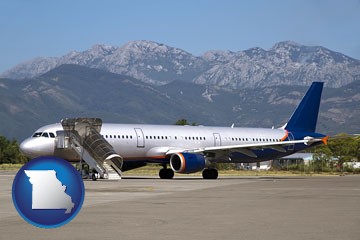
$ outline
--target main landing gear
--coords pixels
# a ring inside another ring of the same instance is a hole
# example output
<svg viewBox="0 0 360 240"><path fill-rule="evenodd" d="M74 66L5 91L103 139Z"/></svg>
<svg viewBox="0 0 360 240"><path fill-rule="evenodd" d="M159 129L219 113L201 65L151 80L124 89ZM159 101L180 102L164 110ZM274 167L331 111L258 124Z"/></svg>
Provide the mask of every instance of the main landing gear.
<svg viewBox="0 0 360 240"><path fill-rule="evenodd" d="M217 169L213 168L207 168L202 171L202 175L204 179L217 179L218 177L218 173Z"/></svg>
<svg viewBox="0 0 360 240"><path fill-rule="evenodd" d="M174 171L172 169L168 168L162 168L159 172L159 177L162 179L173 179L174 175Z"/></svg>
<svg viewBox="0 0 360 240"><path fill-rule="evenodd" d="M217 169L213 168L207 168L202 171L202 175L204 179L217 179L218 177L218 173ZM174 171L172 169L163 167L159 172L159 177L162 179L173 179L174 175Z"/></svg>

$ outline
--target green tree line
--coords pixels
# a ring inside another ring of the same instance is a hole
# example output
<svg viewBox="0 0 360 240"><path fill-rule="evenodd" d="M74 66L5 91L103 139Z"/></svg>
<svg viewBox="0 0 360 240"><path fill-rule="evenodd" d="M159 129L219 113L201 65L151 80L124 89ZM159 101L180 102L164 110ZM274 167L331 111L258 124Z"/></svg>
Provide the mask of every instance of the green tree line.
<svg viewBox="0 0 360 240"><path fill-rule="evenodd" d="M336 168L341 171L344 170L348 170L349 166L344 166L345 162L360 162L360 136L356 137L349 136L345 134L340 134L328 140L328 145L321 145L314 148L310 149L310 152L314 153L314 159L317 165L327 166L331 168Z"/></svg>
<svg viewBox="0 0 360 240"><path fill-rule="evenodd" d="M11 141L4 137L5 136L0 136L0 164L18 164L18 163L22 164L28 161L28 159L20 152L18 143L15 139Z"/></svg>
<svg viewBox="0 0 360 240"><path fill-rule="evenodd" d="M190 123L185 119L180 119L176 121L175 124L176 125L188 125L197 126L198 124L196 122Z"/></svg>

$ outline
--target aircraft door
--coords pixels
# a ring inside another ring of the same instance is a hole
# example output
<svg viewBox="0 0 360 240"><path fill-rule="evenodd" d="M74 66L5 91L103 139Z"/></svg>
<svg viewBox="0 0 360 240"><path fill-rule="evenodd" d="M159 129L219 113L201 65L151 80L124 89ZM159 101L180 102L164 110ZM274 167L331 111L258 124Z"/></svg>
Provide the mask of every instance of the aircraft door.
<svg viewBox="0 0 360 240"><path fill-rule="evenodd" d="M134 128L136 134L137 140L137 147L140 148L144 148L145 146L145 141L142 129L140 128Z"/></svg>
<svg viewBox="0 0 360 240"><path fill-rule="evenodd" d="M213 133L214 139L214 146L221 146L221 137L219 133Z"/></svg>

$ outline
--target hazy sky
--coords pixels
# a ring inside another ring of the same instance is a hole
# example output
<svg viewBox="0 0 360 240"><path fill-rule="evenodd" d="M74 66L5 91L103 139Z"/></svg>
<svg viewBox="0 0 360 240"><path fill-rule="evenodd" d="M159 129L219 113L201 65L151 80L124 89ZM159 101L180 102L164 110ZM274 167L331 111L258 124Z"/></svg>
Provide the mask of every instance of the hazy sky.
<svg viewBox="0 0 360 240"><path fill-rule="evenodd" d="M0 73L21 62L40 56L61 56L73 50L82 51L98 43L119 46L133 40L152 40L185 50L196 55L200 55L207 50L228 50L235 51L244 50L255 46L268 49L278 41L290 40L307 45L320 45L355 58L360 59L360 0L269 0L265 1L257 0L139 0L104 0L100 1L84 0L1 0L0 5Z"/></svg>

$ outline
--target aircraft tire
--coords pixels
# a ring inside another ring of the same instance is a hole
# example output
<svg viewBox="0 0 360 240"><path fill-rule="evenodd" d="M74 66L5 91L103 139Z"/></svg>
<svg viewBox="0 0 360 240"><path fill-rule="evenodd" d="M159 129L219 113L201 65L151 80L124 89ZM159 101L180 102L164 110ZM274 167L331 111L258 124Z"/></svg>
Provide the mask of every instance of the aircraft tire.
<svg viewBox="0 0 360 240"><path fill-rule="evenodd" d="M218 177L218 170L216 169L211 169L211 179L217 179Z"/></svg>
<svg viewBox="0 0 360 240"><path fill-rule="evenodd" d="M93 181L97 181L96 175L93 173L91 177Z"/></svg>
<svg viewBox="0 0 360 240"><path fill-rule="evenodd" d="M206 179L217 179L218 177L218 173L217 169L204 169L202 173L203 178Z"/></svg>
<svg viewBox="0 0 360 240"><path fill-rule="evenodd" d="M172 169L164 168L160 170L159 173L159 177L162 179L173 179L174 175L174 173Z"/></svg>

